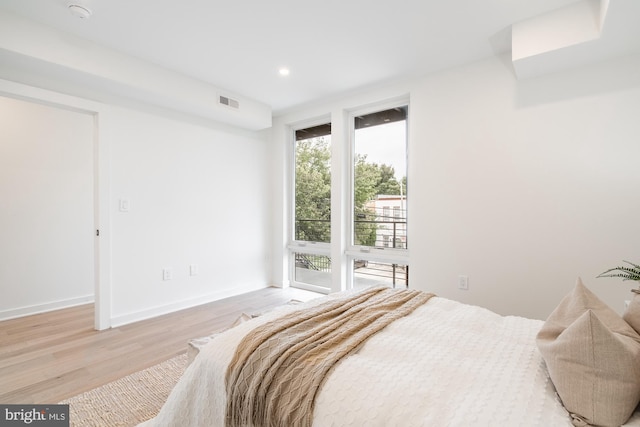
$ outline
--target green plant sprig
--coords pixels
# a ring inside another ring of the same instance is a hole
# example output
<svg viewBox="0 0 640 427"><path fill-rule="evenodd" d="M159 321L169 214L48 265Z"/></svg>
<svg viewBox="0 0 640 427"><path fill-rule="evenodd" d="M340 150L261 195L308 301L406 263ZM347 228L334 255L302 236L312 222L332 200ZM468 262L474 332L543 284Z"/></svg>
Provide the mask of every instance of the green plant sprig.
<svg viewBox="0 0 640 427"><path fill-rule="evenodd" d="M640 265L635 264L628 261L624 260L622 261L632 266L633 267L620 266L605 271L596 277L611 277L622 278L623 280L627 280L640 281ZM614 275L613 272L617 272Z"/></svg>

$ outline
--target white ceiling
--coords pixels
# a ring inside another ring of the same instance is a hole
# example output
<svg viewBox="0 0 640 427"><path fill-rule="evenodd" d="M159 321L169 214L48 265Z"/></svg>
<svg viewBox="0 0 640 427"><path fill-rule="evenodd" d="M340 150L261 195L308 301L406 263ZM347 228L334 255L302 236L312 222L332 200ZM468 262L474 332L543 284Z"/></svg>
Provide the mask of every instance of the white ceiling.
<svg viewBox="0 0 640 427"><path fill-rule="evenodd" d="M576 0L412 0L381 1L377 0L226 0L85 0L94 13L89 19L82 20L71 15L67 9L68 0L0 0L0 9L78 36L266 104L276 113L286 111L296 106L372 85L422 75L509 51L511 25L576 2ZM291 74L286 78L279 76L278 69L283 66L290 68Z"/></svg>

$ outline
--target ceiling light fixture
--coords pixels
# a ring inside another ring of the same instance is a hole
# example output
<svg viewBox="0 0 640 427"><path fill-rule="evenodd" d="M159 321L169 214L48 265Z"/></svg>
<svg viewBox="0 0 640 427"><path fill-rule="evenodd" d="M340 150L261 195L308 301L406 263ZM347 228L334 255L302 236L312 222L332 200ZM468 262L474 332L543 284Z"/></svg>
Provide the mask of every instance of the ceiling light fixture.
<svg viewBox="0 0 640 427"><path fill-rule="evenodd" d="M279 69L279 74L282 76L288 76L290 74L290 70L288 68L284 67L283 67Z"/></svg>
<svg viewBox="0 0 640 427"><path fill-rule="evenodd" d="M68 8L71 14L81 19L85 19L89 18L92 14L92 11L86 5L78 3L69 3Z"/></svg>

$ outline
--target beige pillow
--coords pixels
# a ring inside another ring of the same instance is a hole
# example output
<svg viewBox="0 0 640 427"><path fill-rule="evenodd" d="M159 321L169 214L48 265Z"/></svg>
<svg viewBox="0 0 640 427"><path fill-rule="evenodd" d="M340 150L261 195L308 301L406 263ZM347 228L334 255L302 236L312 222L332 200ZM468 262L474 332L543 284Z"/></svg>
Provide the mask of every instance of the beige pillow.
<svg viewBox="0 0 640 427"><path fill-rule="evenodd" d="M622 317L636 332L640 333L640 294L634 292L631 300L629 304Z"/></svg>
<svg viewBox="0 0 640 427"><path fill-rule="evenodd" d="M640 401L640 337L621 317L589 291L578 277L575 288L562 301L549 317L539 332L537 338L537 345L546 363L550 377L565 407L573 415L575 425L619 426L627 421Z"/></svg>

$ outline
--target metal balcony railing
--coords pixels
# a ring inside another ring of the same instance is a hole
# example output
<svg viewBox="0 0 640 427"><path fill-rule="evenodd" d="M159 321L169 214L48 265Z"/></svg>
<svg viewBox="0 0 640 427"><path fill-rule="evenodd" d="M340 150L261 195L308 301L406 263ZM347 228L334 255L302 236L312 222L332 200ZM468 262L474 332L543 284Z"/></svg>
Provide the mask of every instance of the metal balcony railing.
<svg viewBox="0 0 640 427"><path fill-rule="evenodd" d="M296 267L300 268L304 268L312 270L330 272L331 270L331 258L327 256L306 254L304 253L296 253L295 256Z"/></svg>
<svg viewBox="0 0 640 427"><path fill-rule="evenodd" d="M405 249L407 243L406 220L403 218L392 218L390 219L376 219L372 220L362 219L356 219L354 222L354 242L358 245L377 247L387 247L392 248ZM326 243L330 242L330 220L298 219L295 225L295 239L303 241L325 242Z"/></svg>
<svg viewBox="0 0 640 427"><path fill-rule="evenodd" d="M385 248L405 249L407 244L406 219L395 217L378 217L374 219L367 219L361 215L354 222L354 240L358 245ZM354 271L356 275L356 283L368 283L381 282L390 284L394 287L398 285L408 287L409 280L408 275L408 265L392 264L360 260L355 260L354 265ZM295 234L297 240L330 243L330 220L298 219L296 223ZM314 255L302 253L295 253L296 268L328 272L331 271L331 259L327 256Z"/></svg>
<svg viewBox="0 0 640 427"><path fill-rule="evenodd" d="M379 262L365 261L362 266L358 266L359 262L357 260L354 264L355 283L356 287L360 284L364 285L379 284L383 283L392 285L392 287L401 286L408 287L409 281L409 266L405 265L384 263Z"/></svg>

